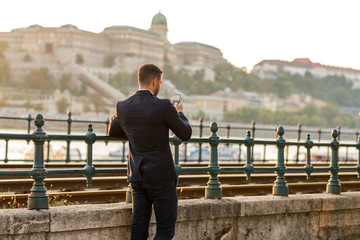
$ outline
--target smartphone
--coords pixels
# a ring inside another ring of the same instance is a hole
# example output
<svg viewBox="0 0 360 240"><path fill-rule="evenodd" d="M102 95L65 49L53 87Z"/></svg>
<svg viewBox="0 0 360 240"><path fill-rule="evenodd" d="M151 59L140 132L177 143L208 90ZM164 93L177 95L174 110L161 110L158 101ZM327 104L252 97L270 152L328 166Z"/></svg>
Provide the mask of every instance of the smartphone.
<svg viewBox="0 0 360 240"><path fill-rule="evenodd" d="M179 104L181 100L181 94L176 94L172 96L172 102L173 104L178 103Z"/></svg>

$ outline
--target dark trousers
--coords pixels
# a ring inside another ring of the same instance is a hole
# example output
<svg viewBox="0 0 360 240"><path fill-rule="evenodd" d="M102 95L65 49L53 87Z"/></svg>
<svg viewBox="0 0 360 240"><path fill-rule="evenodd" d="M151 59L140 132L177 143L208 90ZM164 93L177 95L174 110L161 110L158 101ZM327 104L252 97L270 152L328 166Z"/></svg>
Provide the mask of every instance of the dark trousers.
<svg viewBox="0 0 360 240"><path fill-rule="evenodd" d="M175 234L175 226L177 215L177 210L178 200L175 180L170 182L131 182L133 201L133 218L131 240L146 240L148 237L148 232L151 214L152 214L152 206L153 204L157 224L155 240L172 239Z"/></svg>

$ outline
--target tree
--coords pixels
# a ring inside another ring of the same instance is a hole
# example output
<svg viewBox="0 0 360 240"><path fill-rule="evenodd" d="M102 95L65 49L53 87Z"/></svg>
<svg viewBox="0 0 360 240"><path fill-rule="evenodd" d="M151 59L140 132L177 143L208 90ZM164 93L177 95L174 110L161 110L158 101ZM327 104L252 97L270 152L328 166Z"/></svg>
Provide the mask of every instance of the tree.
<svg viewBox="0 0 360 240"><path fill-rule="evenodd" d="M23 58L23 61L26 62L31 62L32 61L32 57L27 53L26 53Z"/></svg>
<svg viewBox="0 0 360 240"><path fill-rule="evenodd" d="M39 68L41 69L36 69L30 72L26 78L26 86L29 88L47 90L53 90L55 87L52 81L52 77L49 72L48 68L44 67Z"/></svg>
<svg viewBox="0 0 360 240"><path fill-rule="evenodd" d="M56 100L56 104L57 112L60 113L66 113L66 111L70 105L70 104L67 100L67 99L63 97L61 98L57 101Z"/></svg>
<svg viewBox="0 0 360 240"><path fill-rule="evenodd" d="M302 110L303 113L310 116L313 116L318 114L318 110L317 106L311 103L310 104L306 104Z"/></svg>
<svg viewBox="0 0 360 240"><path fill-rule="evenodd" d="M113 67L113 66L115 63L116 56L112 54L106 54L103 59L103 66L107 68L109 68Z"/></svg>
<svg viewBox="0 0 360 240"><path fill-rule="evenodd" d="M33 106L30 100L29 99L25 102L24 106L26 110L27 110L33 107Z"/></svg>
<svg viewBox="0 0 360 240"><path fill-rule="evenodd" d="M93 93L89 95L90 99L90 100L93 104L95 112L98 113L104 111L105 102L104 101L102 97L99 93Z"/></svg>
<svg viewBox="0 0 360 240"><path fill-rule="evenodd" d="M134 86L134 85L131 80L131 77L129 73L124 71L119 71L112 79L112 84L115 88L120 89L125 87Z"/></svg>
<svg viewBox="0 0 360 240"><path fill-rule="evenodd" d="M9 43L6 41L0 41L0 52L2 52L6 50L8 47L9 49Z"/></svg>
<svg viewBox="0 0 360 240"><path fill-rule="evenodd" d="M62 74L61 79L60 77L59 87L61 91L63 91L67 89L69 89L69 84L71 80L72 75L70 74Z"/></svg>
<svg viewBox="0 0 360 240"><path fill-rule="evenodd" d="M78 53L76 56L76 64L82 65L85 61L84 60L83 55Z"/></svg>
<svg viewBox="0 0 360 240"><path fill-rule="evenodd" d="M334 118L338 115L339 115L339 107L332 104L328 104L326 105L320 109L320 115L329 121L330 120Z"/></svg>
<svg viewBox="0 0 360 240"><path fill-rule="evenodd" d="M0 107L5 107L6 105L6 100L5 96L2 96L0 100Z"/></svg>
<svg viewBox="0 0 360 240"><path fill-rule="evenodd" d="M81 85L81 87L78 94L81 96L84 96L87 92L87 87L86 83L82 82Z"/></svg>
<svg viewBox="0 0 360 240"><path fill-rule="evenodd" d="M44 109L43 104L42 103L38 103L33 105L34 110L39 111L43 111Z"/></svg>
<svg viewBox="0 0 360 240"><path fill-rule="evenodd" d="M91 111L92 109L89 103L88 102L84 102L83 105L83 112L85 112L86 113Z"/></svg>
<svg viewBox="0 0 360 240"><path fill-rule="evenodd" d="M8 62L7 62L5 58L0 56L0 85L5 85L7 84L9 80L10 70L10 66Z"/></svg>

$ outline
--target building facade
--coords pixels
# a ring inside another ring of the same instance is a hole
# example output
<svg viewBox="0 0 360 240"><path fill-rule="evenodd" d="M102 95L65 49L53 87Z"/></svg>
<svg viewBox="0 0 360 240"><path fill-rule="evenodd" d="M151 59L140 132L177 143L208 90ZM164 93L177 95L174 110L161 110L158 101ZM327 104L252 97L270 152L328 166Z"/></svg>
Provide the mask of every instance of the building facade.
<svg viewBox="0 0 360 240"><path fill-rule="evenodd" d="M307 73L311 73L314 77L321 78L330 75L344 76L347 79L353 81L353 88L360 88L360 70L355 69L324 65L319 63L313 63L310 59L306 58L297 58L290 62L289 61L275 60L264 60L255 65L252 70L252 73L263 79L274 79L279 72L288 72L291 74L299 74L303 76Z"/></svg>
<svg viewBox="0 0 360 240"><path fill-rule="evenodd" d="M97 67L102 67L104 55L111 54L116 55L116 62L114 67L130 71L136 70L141 63L148 62L152 62L161 66L167 61L177 67L182 67L190 65L195 69L212 69L214 65L223 61L223 57L220 49L205 44L194 42L183 42L172 44L168 41L167 34L168 32L167 19L160 11L152 18L151 27L147 30L124 25L107 27L101 33L94 33L79 29L75 26L70 24L59 27L45 27L38 25L32 25L26 28L13 29L11 32L0 32L0 41L7 41L9 44L9 50L14 52L19 51L34 54L52 55L57 63L64 65L75 64L76 55L81 54L84 59L84 66Z"/></svg>

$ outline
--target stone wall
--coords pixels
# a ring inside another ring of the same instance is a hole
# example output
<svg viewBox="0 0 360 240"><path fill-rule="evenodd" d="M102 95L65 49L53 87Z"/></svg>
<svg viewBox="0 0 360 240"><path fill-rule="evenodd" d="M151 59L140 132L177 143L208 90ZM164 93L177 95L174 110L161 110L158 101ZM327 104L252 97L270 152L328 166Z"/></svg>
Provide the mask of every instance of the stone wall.
<svg viewBox="0 0 360 240"><path fill-rule="evenodd" d="M179 205L178 218L175 239L190 239L203 240L227 239L231 240L242 239L360 239L360 193L344 193L340 195L313 194L309 195L292 195L288 197L262 196L225 198L221 200L207 200L203 199L191 200L180 200ZM53 207L48 210L26 210L22 209L6 210L0 210L0 239L32 239L36 240L49 239L84 239L88 240L95 239L130 239L131 227L131 204L119 203L117 204L87 205L80 205L60 207ZM153 216L150 231L150 240L155 235L155 221Z"/></svg>

